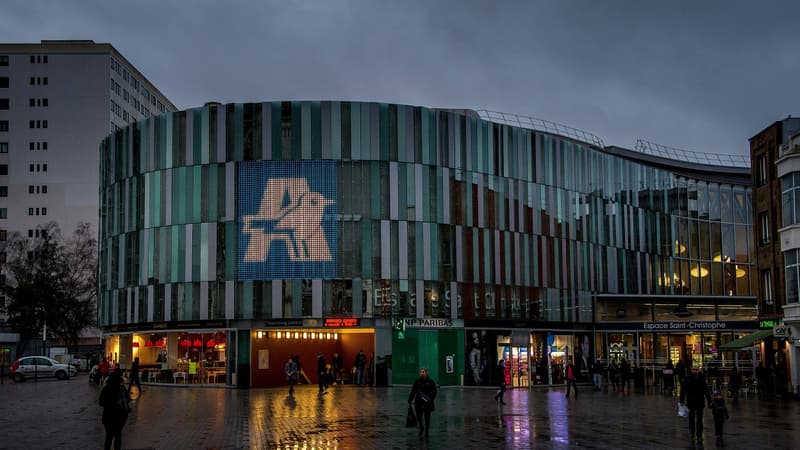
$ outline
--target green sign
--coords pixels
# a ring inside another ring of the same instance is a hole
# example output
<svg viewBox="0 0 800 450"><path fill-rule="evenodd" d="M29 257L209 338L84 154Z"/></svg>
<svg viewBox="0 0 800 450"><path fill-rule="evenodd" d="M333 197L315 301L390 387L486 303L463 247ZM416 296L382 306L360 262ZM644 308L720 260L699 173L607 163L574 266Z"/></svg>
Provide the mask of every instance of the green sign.
<svg viewBox="0 0 800 450"><path fill-rule="evenodd" d="M772 328L777 324L774 320L763 320L759 322L759 328L763 329L767 329Z"/></svg>

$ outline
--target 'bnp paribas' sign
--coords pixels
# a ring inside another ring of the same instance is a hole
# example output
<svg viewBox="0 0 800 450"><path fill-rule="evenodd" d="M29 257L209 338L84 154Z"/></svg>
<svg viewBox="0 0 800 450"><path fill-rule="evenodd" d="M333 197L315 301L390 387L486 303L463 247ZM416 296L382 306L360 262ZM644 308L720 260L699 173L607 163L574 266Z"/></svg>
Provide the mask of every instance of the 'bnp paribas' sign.
<svg viewBox="0 0 800 450"><path fill-rule="evenodd" d="M238 229L239 233L238 264L238 278L245 280L262 280L292 278L333 278L337 276L337 176L335 163L331 161L253 161L240 163L238 189Z"/></svg>

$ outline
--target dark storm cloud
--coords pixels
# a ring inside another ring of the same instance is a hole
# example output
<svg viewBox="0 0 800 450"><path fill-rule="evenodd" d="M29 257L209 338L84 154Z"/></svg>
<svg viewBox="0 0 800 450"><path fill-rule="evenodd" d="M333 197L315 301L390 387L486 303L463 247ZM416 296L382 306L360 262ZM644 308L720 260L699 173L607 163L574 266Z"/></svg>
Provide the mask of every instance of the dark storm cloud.
<svg viewBox="0 0 800 450"><path fill-rule="evenodd" d="M694 1L585 1L536 2L418 1L298 1L266 2L252 1L134 2L127 6L118 2L94 1L61 2L13 1L0 5L0 40L6 42L37 42L42 39L89 39L113 44L182 109L209 101L254 101L280 99L344 99L397 102L435 107L485 108L534 116L581 128L599 135L606 143L632 147L636 138L697 151L747 155L748 137L798 109L797 75L800 71L796 48L800 34L794 23L800 9L796 2Z"/></svg>

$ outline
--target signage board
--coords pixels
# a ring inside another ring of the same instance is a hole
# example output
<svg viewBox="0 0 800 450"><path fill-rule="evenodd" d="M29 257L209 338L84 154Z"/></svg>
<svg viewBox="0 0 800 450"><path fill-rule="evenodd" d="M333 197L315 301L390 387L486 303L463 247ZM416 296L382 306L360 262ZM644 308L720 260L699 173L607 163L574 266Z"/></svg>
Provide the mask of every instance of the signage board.
<svg viewBox="0 0 800 450"><path fill-rule="evenodd" d="M246 161L239 164L237 207L238 241L237 276L242 280L300 279L329 279L338 277L337 256L338 242L337 173L335 161Z"/></svg>
<svg viewBox="0 0 800 450"><path fill-rule="evenodd" d="M780 339L789 339L791 336L791 328L787 325L775 325L773 329L773 334L775 338Z"/></svg>
<svg viewBox="0 0 800 450"><path fill-rule="evenodd" d="M439 318L404 318L403 323L405 328L452 328L461 327L460 321L456 321L451 319Z"/></svg>
<svg viewBox="0 0 800 450"><path fill-rule="evenodd" d="M358 327L360 324L360 318L325 318L323 323L324 327L346 328L349 327Z"/></svg>

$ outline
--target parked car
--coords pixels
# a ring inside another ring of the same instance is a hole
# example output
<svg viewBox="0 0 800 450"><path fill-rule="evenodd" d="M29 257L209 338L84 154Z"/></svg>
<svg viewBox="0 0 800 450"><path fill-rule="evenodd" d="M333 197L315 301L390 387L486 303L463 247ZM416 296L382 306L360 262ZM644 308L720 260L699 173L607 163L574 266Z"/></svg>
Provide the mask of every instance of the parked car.
<svg viewBox="0 0 800 450"><path fill-rule="evenodd" d="M54 359L42 356L26 356L18 359L11 365L9 376L19 383L29 378L55 377L61 380L65 379L69 376L73 376L77 373L77 369L73 366L60 363Z"/></svg>

